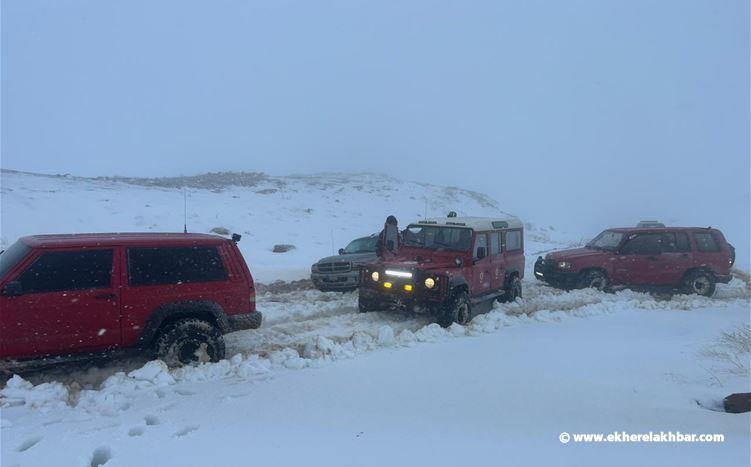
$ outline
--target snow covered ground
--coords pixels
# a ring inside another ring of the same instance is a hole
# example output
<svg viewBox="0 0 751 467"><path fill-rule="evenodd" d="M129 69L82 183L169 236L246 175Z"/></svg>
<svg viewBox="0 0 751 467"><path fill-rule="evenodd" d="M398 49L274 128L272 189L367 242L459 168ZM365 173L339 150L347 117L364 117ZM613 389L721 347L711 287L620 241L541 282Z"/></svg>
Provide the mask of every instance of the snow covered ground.
<svg viewBox="0 0 751 467"><path fill-rule="evenodd" d="M159 362L132 360L63 367L10 379L0 392L0 462L1 466L264 465L603 465L749 465L749 414L733 415L716 411L723 397L733 392L749 392L748 351L721 358L721 333L749 325L750 290L740 280L719 286L715 298L676 296L669 301L630 291L608 294L591 291L564 292L541 285L528 271L522 299L477 317L467 326L442 329L423 316L395 313L357 313L355 295L302 290L261 295L258 304L266 317L262 329L228 334L228 361L169 371ZM196 189L190 193L193 231L206 231L218 225L247 235L240 244L255 274L266 280L305 276L310 262L329 252L332 229L337 247L371 223L377 231L385 212L395 212L402 220L421 217L427 192L434 215L451 209L483 214L500 213L498 205L482 195L461 190L406 183L383 177L329 175L310 178L263 178L252 186ZM2 245L20 235L38 232L101 230L178 230L182 223L182 191L168 186L145 186L143 182L48 177L2 172ZM656 432L719 433L725 436L724 444L561 444L558 437L562 433ZM527 227L528 270L537 254L577 241L553 230ZM283 256L269 252L274 243L295 243L299 249ZM333 215L344 225L331 226ZM386 199L379 186L396 198Z"/></svg>
<svg viewBox="0 0 751 467"><path fill-rule="evenodd" d="M610 465L748 465L749 414L735 415L712 411L728 393L749 390L748 375L739 374L730 363L706 355L722 332L749 321L749 297L743 284L721 286L715 299L678 296L663 302L648 295L627 291L609 295L586 290L564 293L528 281L526 298L475 318L468 326L445 330L421 320L378 313L354 315L352 296L327 299L331 294L306 297L318 312L305 314L303 301L284 296L263 305L294 300L287 323L277 318L259 333L241 332L230 336L230 349L239 353L228 361L169 372L157 361L136 370L111 376L96 389L79 389L75 384L45 383L36 386L14 377L2 391L2 465L96 465L108 459L106 465L287 465L305 463L315 465L454 465L458 462L494 465L501 461L517 465L600 465L605 457ZM577 433L645 432L722 433L724 444L560 444L557 436L562 432Z"/></svg>

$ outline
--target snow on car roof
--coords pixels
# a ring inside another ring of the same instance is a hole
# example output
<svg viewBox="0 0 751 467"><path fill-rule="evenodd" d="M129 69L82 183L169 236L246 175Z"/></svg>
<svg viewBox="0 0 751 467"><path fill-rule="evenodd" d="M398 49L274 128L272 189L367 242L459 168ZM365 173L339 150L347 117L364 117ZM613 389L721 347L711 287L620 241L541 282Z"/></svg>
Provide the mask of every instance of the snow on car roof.
<svg viewBox="0 0 751 467"><path fill-rule="evenodd" d="M437 225L455 227L467 227L479 231L502 229L523 228L523 225L520 219L510 216L504 217L453 217L431 218L418 221L413 224L424 225Z"/></svg>

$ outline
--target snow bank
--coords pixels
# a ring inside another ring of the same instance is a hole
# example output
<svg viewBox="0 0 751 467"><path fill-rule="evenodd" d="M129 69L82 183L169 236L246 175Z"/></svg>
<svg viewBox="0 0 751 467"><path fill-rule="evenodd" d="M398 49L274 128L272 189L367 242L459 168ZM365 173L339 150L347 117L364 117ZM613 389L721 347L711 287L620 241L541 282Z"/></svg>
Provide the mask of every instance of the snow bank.
<svg viewBox="0 0 751 467"><path fill-rule="evenodd" d="M169 370L162 361L152 361L129 373L119 372L106 379L98 389L83 390L75 394L58 381L35 385L15 375L0 393L0 403L4 406L26 405L35 408L49 408L67 404L89 411L110 415L129 406L129 400L145 393L152 393L159 397L167 390L183 383L237 378L250 381L272 377L275 372L319 367L338 360L355 358L358 354L394 347L406 347L464 337L497 332L504 327L537 323L554 323L567 319L638 310L683 310L701 308L712 308L710 312L727 307L748 305L748 291L745 286L734 282L727 286L720 288L716 298L677 295L671 300L659 300L648 294L626 291L608 294L590 290L560 291L535 283L527 283L525 291L529 297L505 304L495 304L495 308L488 313L477 316L466 326L455 324L445 330L433 322L414 331L406 329L396 334L392 326L384 324L353 332L349 338L336 340L322 335L311 336L303 345L278 348L266 355L238 353L228 360Z"/></svg>
<svg viewBox="0 0 751 467"><path fill-rule="evenodd" d="M50 409L64 406L68 403L69 395L68 389L59 382L43 383L35 386L17 375L14 375L11 379L7 381L6 386L0 392L0 399L3 407L14 406L27 406L34 408Z"/></svg>

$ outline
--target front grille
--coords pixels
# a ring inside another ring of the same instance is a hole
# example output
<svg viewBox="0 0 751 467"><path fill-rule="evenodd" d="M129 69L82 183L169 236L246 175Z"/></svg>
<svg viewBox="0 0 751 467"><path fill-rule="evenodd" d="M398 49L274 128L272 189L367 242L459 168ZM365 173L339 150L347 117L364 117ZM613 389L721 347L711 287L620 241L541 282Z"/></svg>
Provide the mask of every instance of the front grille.
<svg viewBox="0 0 751 467"><path fill-rule="evenodd" d="M319 263L317 266L318 271L322 273L343 273L351 271L351 263L347 262L328 262L326 263Z"/></svg>
<svg viewBox="0 0 751 467"><path fill-rule="evenodd" d="M542 261L537 261L534 267L534 272L541 272L545 277L549 277L553 275L553 273L557 272L556 265L556 261L552 260L540 260Z"/></svg>

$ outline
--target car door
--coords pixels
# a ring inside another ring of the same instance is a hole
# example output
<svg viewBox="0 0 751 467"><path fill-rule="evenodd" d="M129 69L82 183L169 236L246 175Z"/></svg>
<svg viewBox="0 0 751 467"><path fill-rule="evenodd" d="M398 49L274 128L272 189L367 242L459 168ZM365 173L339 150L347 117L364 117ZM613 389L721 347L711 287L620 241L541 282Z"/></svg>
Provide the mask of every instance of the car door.
<svg viewBox="0 0 751 467"><path fill-rule="evenodd" d="M662 253L659 260L660 284L665 285L679 285L683 279L685 272L693 266L693 259L690 242L687 232L683 231L664 232L661 237L661 249Z"/></svg>
<svg viewBox="0 0 751 467"><path fill-rule="evenodd" d="M517 271L521 279L523 277L524 269L524 249L523 230L519 229L509 230L504 232L504 236L502 244L504 268L505 273Z"/></svg>
<svg viewBox="0 0 751 467"><path fill-rule="evenodd" d="M10 281L18 284L18 294L2 298L4 356L9 358L69 354L105 349L120 344L119 282L114 248L88 248L84 249L60 249L40 251L34 259Z"/></svg>
<svg viewBox="0 0 751 467"><path fill-rule="evenodd" d="M475 237L475 241L473 251L473 263L472 286L471 295L480 295L490 292L492 285L492 262L491 258L488 254L488 235L484 232L478 232Z"/></svg>
<svg viewBox="0 0 751 467"><path fill-rule="evenodd" d="M505 275L505 262L503 257L503 253L501 249L501 231L489 232L490 248L489 250L492 270L491 288L494 290L499 290L504 287Z"/></svg>
<svg viewBox="0 0 751 467"><path fill-rule="evenodd" d="M614 283L630 285L651 285L659 283L661 274L659 262L661 253L660 244L661 234L657 233L647 232L630 234L618 253L614 270Z"/></svg>

